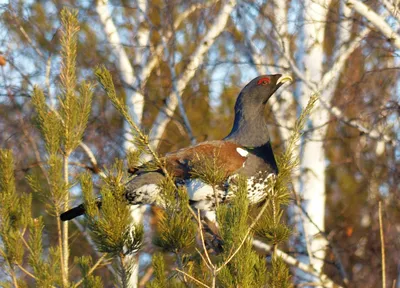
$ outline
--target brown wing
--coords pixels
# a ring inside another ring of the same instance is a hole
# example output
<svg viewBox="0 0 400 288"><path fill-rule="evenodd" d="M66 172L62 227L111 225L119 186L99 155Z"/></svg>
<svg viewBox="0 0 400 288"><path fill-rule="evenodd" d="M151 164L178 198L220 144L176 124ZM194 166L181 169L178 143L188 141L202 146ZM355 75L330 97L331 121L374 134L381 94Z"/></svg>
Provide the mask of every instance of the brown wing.
<svg viewBox="0 0 400 288"><path fill-rule="evenodd" d="M203 142L197 145L179 150L176 152L167 154L164 159L165 159L167 168L174 177L185 179L190 178L191 173L196 165L214 161L216 167L224 172L226 177L227 177L235 173L234 172L243 167L243 164L246 160L248 158L239 154L237 149L241 146L230 142L222 141L209 141L207 142Z"/></svg>

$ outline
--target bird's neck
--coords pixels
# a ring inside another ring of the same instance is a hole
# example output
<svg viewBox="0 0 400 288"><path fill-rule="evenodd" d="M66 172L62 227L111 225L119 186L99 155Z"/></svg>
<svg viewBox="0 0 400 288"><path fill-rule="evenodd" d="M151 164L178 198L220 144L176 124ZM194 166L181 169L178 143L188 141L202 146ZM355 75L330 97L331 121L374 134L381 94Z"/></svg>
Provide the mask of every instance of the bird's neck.
<svg viewBox="0 0 400 288"><path fill-rule="evenodd" d="M225 139L245 147L260 147L264 145L270 141L270 139L266 121L263 114L264 108L263 105L258 107L243 107L240 109L235 108L235 118L234 123L232 129L230 133Z"/></svg>

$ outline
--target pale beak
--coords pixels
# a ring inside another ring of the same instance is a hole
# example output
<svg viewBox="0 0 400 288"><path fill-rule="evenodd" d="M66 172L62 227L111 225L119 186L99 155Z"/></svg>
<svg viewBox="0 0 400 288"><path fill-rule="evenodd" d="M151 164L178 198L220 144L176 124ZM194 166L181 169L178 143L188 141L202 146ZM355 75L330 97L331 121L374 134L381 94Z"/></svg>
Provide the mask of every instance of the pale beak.
<svg viewBox="0 0 400 288"><path fill-rule="evenodd" d="M277 80L277 84L284 84L286 82L292 82L293 80L291 76L287 75L283 75Z"/></svg>

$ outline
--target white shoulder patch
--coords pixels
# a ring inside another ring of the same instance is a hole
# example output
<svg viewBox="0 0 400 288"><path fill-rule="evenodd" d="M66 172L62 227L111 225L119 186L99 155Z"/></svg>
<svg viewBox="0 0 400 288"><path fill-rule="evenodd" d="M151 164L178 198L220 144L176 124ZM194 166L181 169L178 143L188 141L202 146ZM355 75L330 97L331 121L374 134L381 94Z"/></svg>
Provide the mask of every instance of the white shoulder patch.
<svg viewBox="0 0 400 288"><path fill-rule="evenodd" d="M247 157L248 153L248 151L246 151L246 150L239 147L235 149L237 150L236 151L243 157Z"/></svg>

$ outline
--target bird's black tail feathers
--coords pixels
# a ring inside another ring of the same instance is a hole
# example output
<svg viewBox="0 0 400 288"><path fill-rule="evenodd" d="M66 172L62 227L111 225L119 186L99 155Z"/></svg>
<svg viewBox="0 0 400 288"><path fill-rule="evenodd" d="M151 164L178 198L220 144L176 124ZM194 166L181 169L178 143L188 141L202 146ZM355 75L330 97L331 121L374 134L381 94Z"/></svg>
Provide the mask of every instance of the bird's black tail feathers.
<svg viewBox="0 0 400 288"><path fill-rule="evenodd" d="M60 215L60 219L63 221L68 221L73 219L79 216L84 215L86 211L83 203L65 212ZM98 197L95 201L95 203L99 209L100 209L102 205L101 198L102 197Z"/></svg>
<svg viewBox="0 0 400 288"><path fill-rule="evenodd" d="M75 218L84 214L85 214L85 209L82 203L81 205L80 205L65 212L60 215L60 218L62 221L66 221L71 220Z"/></svg>

